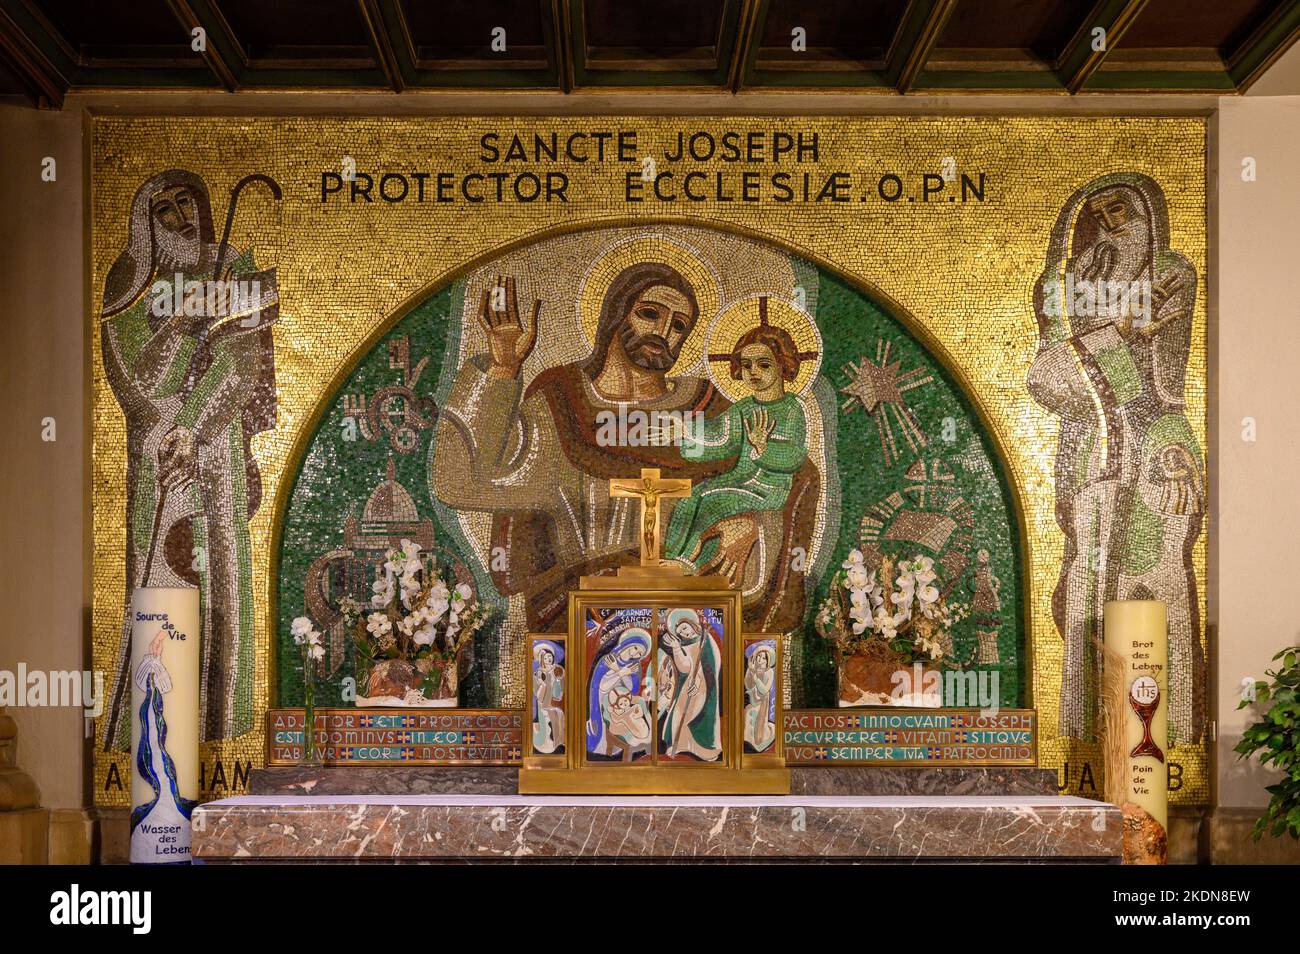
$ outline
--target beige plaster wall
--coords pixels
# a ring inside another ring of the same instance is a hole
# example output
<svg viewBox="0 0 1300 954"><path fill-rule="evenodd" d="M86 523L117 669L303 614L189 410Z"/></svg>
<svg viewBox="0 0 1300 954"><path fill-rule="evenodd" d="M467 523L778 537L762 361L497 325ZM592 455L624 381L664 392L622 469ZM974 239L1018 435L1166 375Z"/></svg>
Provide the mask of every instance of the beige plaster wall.
<svg viewBox="0 0 1300 954"><path fill-rule="evenodd" d="M83 175L82 118L79 112L44 112L21 106L0 105L0 401L0 670L16 671L21 661L30 669L81 671L84 665L89 601L86 544L88 529L86 351L83 284ZM18 726L18 764L39 783L44 806L76 809L90 799L82 784L87 755L81 709L10 707ZM41 181L42 159L55 158L55 182ZM42 440L43 419L54 418L55 441Z"/></svg>
<svg viewBox="0 0 1300 954"><path fill-rule="evenodd" d="M1232 752L1250 713L1237 710L1242 679L1261 678L1276 650L1300 641L1300 615L1293 595L1300 589L1300 452L1300 96L1224 98L1217 117L1217 219L1212 217L1211 321L1211 464L1216 472L1217 509L1210 565L1210 622L1217 624L1218 802L1225 807L1260 805L1268 800L1262 786L1271 782L1256 766L1241 763ZM1256 181L1243 181L1243 159L1255 159ZM1256 440L1243 440L1244 420L1255 420Z"/></svg>

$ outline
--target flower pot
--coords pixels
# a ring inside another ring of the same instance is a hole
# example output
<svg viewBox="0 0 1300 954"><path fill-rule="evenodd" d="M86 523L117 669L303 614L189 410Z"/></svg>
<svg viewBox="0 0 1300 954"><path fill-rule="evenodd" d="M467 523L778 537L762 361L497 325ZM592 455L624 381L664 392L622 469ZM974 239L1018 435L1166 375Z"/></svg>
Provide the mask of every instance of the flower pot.
<svg viewBox="0 0 1300 954"><path fill-rule="evenodd" d="M453 708L459 706L459 682L456 661L426 657L415 662L399 659L378 660L364 680L364 694L358 694L355 703L358 707L388 707ZM428 674L435 669L440 675L435 679L429 679Z"/></svg>
<svg viewBox="0 0 1300 954"><path fill-rule="evenodd" d="M422 670L427 669L438 673L436 680L424 679L422 683L422 692L426 701L418 704L433 707L457 707L459 703L459 687L458 664L457 659L435 658L428 658L417 662L417 668ZM430 684L436 681L436 685Z"/></svg>
<svg viewBox="0 0 1300 954"><path fill-rule="evenodd" d="M837 667L837 703L839 707L889 706L913 707L938 707L942 705L942 671L917 664L908 664L899 654L887 649L876 649L862 654L840 656Z"/></svg>

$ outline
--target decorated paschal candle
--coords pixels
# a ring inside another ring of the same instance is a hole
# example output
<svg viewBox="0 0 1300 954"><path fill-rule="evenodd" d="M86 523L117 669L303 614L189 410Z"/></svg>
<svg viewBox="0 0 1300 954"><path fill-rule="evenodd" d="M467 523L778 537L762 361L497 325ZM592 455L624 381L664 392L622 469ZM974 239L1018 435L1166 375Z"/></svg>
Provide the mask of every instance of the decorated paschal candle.
<svg viewBox="0 0 1300 954"><path fill-rule="evenodd" d="M189 863L191 839L190 815L198 797L199 645L200 635L199 589L185 587L142 587L134 590L132 602L132 796L130 861L141 864Z"/></svg>
<svg viewBox="0 0 1300 954"><path fill-rule="evenodd" d="M1167 763L1168 651L1167 609L1163 602L1148 600L1108 601L1104 607L1104 637L1108 665L1122 666L1123 698L1122 734L1124 775L1121 808L1124 819L1124 855L1126 862L1156 864L1167 862L1167 826L1168 774ZM1105 740L1108 746L1116 740Z"/></svg>

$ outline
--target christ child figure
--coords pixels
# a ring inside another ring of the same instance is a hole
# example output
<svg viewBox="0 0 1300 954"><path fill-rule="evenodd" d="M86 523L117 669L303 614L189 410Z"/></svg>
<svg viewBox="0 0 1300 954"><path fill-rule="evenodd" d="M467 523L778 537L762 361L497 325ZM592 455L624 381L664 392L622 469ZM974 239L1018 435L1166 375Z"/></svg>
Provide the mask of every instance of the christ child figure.
<svg viewBox="0 0 1300 954"><path fill-rule="evenodd" d="M650 741L650 727L642 706L635 704L631 693L614 688L609 694L609 733L633 748L646 744Z"/></svg>
<svg viewBox="0 0 1300 954"><path fill-rule="evenodd" d="M708 572L716 567L737 580L743 576L744 566L718 557L729 550L743 559L757 537L757 525L750 514L784 509L796 473L807 459L806 420L798 394L787 392L786 385L796 380L801 362L811 356L799 351L789 332L765 322L743 334L730 354L716 357L728 360L730 376L746 385L753 392L713 417L679 435L683 459L705 461L735 457L731 470L694 485L690 498L683 499L672 513L665 539L665 555L685 565L693 573ZM742 537L739 547L729 543L730 535ZM746 528L729 534L729 526Z"/></svg>

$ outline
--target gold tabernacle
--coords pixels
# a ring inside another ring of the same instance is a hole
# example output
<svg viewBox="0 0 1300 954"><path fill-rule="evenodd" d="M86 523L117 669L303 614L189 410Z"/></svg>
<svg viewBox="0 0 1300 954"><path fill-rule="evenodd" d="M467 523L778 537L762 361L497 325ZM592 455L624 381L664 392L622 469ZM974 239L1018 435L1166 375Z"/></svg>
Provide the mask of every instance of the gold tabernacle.
<svg viewBox="0 0 1300 954"><path fill-rule="evenodd" d="M660 480L656 469L644 469L639 479L611 479L611 493L642 499L642 547L639 566L621 567L616 575L582 577L580 589L569 593L568 640L531 636L525 665L533 674L532 722L518 787L522 794L597 793L646 794L788 794L789 778L778 736L779 697L777 639L741 636L741 594L719 576L689 576L659 556L658 498L690 494L690 480Z"/></svg>

